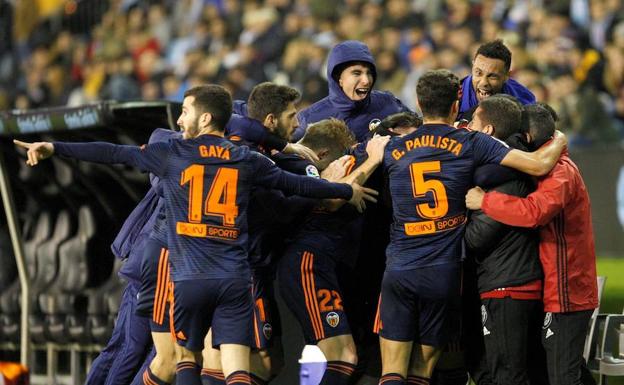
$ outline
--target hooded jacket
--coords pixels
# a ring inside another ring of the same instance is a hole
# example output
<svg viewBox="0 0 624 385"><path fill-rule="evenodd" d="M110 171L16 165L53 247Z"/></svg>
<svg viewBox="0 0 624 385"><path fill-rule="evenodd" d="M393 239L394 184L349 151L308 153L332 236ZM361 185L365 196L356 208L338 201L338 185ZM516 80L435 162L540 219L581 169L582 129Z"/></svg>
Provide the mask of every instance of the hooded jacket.
<svg viewBox="0 0 624 385"><path fill-rule="evenodd" d="M127 260L120 270L118 274L137 284L140 280L140 269L144 245L150 234L160 211L159 206L162 205L160 197L158 193L159 178L150 174L150 179L151 187L146 194L127 218L111 246L111 250L116 257ZM158 128L151 135L148 142L150 144L160 142L165 142L173 138L179 137L180 133L171 130Z"/></svg>
<svg viewBox="0 0 624 385"><path fill-rule="evenodd" d="M339 84L332 75L334 70L349 62L362 62L370 65L373 73L373 87L376 79L376 66L371 53L367 46L362 42L350 40L341 43L335 46L330 53L328 62L327 75L329 90L329 95L298 113L299 126L293 135L293 140L298 140L303 136L308 125L330 117L344 120L359 142L363 141L369 131L369 124L373 121L382 120L389 115L410 110L403 103L390 92L384 91L371 90L365 99L358 101L351 100L343 91Z"/></svg>

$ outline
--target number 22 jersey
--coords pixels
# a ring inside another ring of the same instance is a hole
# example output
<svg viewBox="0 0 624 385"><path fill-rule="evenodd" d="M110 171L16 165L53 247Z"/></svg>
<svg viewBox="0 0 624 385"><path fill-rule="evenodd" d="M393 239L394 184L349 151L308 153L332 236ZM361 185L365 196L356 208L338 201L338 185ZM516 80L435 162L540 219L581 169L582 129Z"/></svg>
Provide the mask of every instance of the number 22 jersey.
<svg viewBox="0 0 624 385"><path fill-rule="evenodd" d="M473 172L478 165L489 163L500 163L510 150L503 142L481 133L439 124L424 124L413 133L400 137L395 137L386 146L383 163L385 172L389 180L389 189L392 200L393 220L390 232L390 242L386 251L387 260L386 271L407 270L449 263L458 262L462 256L464 227L466 220L465 195L472 186Z"/></svg>

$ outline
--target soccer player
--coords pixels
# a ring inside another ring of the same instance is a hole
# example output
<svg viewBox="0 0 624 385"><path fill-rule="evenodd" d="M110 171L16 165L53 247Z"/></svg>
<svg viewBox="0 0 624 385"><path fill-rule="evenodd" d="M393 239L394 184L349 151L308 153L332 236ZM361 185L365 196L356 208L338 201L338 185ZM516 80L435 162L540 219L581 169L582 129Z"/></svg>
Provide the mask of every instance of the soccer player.
<svg viewBox="0 0 624 385"><path fill-rule="evenodd" d="M532 228L540 227L539 255L544 272L544 309L546 313L542 333L542 342L546 351L549 380L551 385L596 383L588 372L582 355L584 342L591 313L598 305L595 251L589 197L578 168L564 152L551 173L538 180L537 189L525 198L512 196L494 191L486 193L478 187L471 189L466 196L467 207L474 210L480 209L491 218L507 225ZM555 124L551 113L540 105L526 106L529 124L529 133L535 148L543 148L545 143L550 140L555 130Z"/></svg>
<svg viewBox="0 0 624 385"><path fill-rule="evenodd" d="M376 78L376 67L374 59L368 47L363 42L350 40L337 44L330 52L328 61L327 76L329 87L329 92L328 96L299 112L298 117L300 125L292 139L297 140L302 137L309 124L332 117L343 120L354 134L358 142L364 141L368 132L371 122L379 122L387 116L399 112L408 111L401 101L389 92L373 90Z"/></svg>
<svg viewBox="0 0 624 385"><path fill-rule="evenodd" d="M393 220L379 307L379 318L376 329L379 333L382 359L382 377L379 383L389 385L408 383L428 384L434 367L444 346L457 331L458 306L460 291L460 264L466 209L462 194L470 188L474 168L482 164L491 163L512 167L533 175L544 175L552 168L565 145L565 138L558 135L553 146L546 146L538 152L530 153L510 149L503 143L484 134L451 127L458 113L460 80L448 70L435 70L426 72L419 80L417 87L418 102L423 113L424 124L420 128L411 127L406 129L403 136L392 139L385 149L383 164L388 177L393 209Z"/></svg>
<svg viewBox="0 0 624 385"><path fill-rule="evenodd" d="M182 110L178 123L183 129L183 139L141 147L113 145L106 143L54 143L42 142L30 144L16 141L17 145L27 148L28 164L32 166L55 153L84 160L111 163L125 163L153 173L162 179L168 222L168 243L170 247L171 278L173 283L173 330L179 345L176 375L178 384L200 385L199 365L205 334L212 326L214 339L213 344L221 349L223 371L227 384L249 384L249 353L252 303L249 293L249 265L247 259L247 228L246 219L250 188L254 185L278 188L292 193L319 198L336 198L347 199L359 209L364 209L364 199L374 200L371 190L356 185L336 184L283 172L264 156L250 151L247 147L237 147L223 138L223 129L230 117L232 104L230 95L222 86L208 85L189 89L185 94Z"/></svg>
<svg viewBox="0 0 624 385"><path fill-rule="evenodd" d="M324 354L328 362L326 370L320 384L325 385L341 385L350 383L357 361L356 348L342 303L342 294L336 274L336 263L352 252L354 231L360 231L361 216L351 211L349 207L331 208L321 206L316 208L300 223L297 231L287 242L286 250L279 263L280 294L301 325L306 343L317 345ZM355 139L344 122L336 119L326 119L309 126L301 142L319 153L327 152L328 161L339 157L350 149L355 143ZM367 179L380 163L388 137L375 137L350 156L349 178ZM318 167L322 170L327 166L327 162Z"/></svg>
<svg viewBox="0 0 624 385"><path fill-rule="evenodd" d="M469 262L476 265L476 276L481 305L482 323L469 330L464 329L467 338L471 340L464 345L468 356L479 356L481 352L474 349L475 345L485 345L485 353L489 371L497 384L512 384L544 383L536 380L545 380L545 358L540 341L541 322L543 318L542 303L542 270L539 260L538 246L539 240L537 232L505 225L490 218L480 211L471 212L464 237L468 248ZM469 128L490 135L509 144L513 148L528 150L521 127L522 115L521 106L508 99L494 95L480 102ZM508 168L496 165L480 166L475 172L475 182L491 191L498 191L517 196L524 197L534 190L534 182L530 177ZM474 309L464 309L472 314Z"/></svg>
<svg viewBox="0 0 624 385"><path fill-rule="evenodd" d="M270 246L264 238L276 231L277 226L292 219L300 210L290 210L289 200L297 202L297 198L288 199L278 190L257 187L252 190L248 217L249 233L249 257L252 273L252 291L254 298L254 341L251 357L251 371L252 381L263 384L278 373L283 365L283 351L280 338L281 328L278 311L273 292L274 264L271 260ZM298 124L295 104L300 97L300 93L292 87L266 82L257 85L253 88L247 102L246 116L233 114L226 127L226 134L233 143L247 146L270 157L271 150L283 147L273 144L276 140L266 140L267 137L286 142ZM203 357L202 381L206 384L223 384L223 374L221 370L219 349L212 349L211 336L207 336ZM310 162L297 156L292 156L309 166ZM313 166L310 172L318 177L318 170ZM298 143L297 148L310 149ZM264 133L258 132L258 126ZM314 156L318 161L318 156L314 152Z"/></svg>
<svg viewBox="0 0 624 385"><path fill-rule="evenodd" d="M151 178L152 186L126 220L111 246L113 252L117 257L128 258L118 273L129 282L123 294L119 312L111 340L92 364L86 381L86 385L125 385L135 376L150 348L150 325L146 319L137 315L136 310L140 305L138 298L141 291L141 261L148 243L148 239L158 213L157 205L159 201L157 190L158 178ZM150 137L149 143L161 141L173 131L165 130L155 130Z"/></svg>
<svg viewBox="0 0 624 385"><path fill-rule="evenodd" d="M510 71L512 55L509 49L505 46L501 40L494 40L494 41L483 44L478 49L473 60L472 67L472 74L461 80L461 96L459 109L458 120L463 119L470 120L472 113L479 103L481 101L492 95L501 93L516 97L523 105L533 104L536 100L531 91L510 77Z"/></svg>
<svg viewBox="0 0 624 385"><path fill-rule="evenodd" d="M389 115L410 110L390 92L373 89L377 76L375 61L367 45L360 41L348 40L340 43L333 47L329 55L327 68L328 94L325 98L302 110L298 115L300 125L293 136L294 141L300 139L310 124L332 117L343 120L354 134L359 143L367 138L371 128ZM345 305L350 317L350 323L359 350L367 352L377 348L377 337L371 332L382 269L384 248L388 241L390 219L386 209L377 205L370 205L365 212L361 225L361 244L352 244L353 256L338 263L339 277L345 296ZM381 184L379 171L369 179L369 184ZM359 276L366 276L371 279L365 281L355 278ZM360 361L374 354L363 354Z"/></svg>

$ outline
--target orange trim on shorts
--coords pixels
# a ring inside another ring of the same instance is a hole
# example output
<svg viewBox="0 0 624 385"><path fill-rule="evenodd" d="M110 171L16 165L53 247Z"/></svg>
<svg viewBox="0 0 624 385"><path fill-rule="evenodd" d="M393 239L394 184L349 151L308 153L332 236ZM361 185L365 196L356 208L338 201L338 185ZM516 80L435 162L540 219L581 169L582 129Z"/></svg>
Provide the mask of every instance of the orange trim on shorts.
<svg viewBox="0 0 624 385"><path fill-rule="evenodd" d="M313 328L316 340L319 340L325 338L324 330L322 324L320 313L316 297L316 292L314 282L313 262L314 254L307 252L303 252L301 265L302 287L303 288L306 306Z"/></svg>
<svg viewBox="0 0 624 385"><path fill-rule="evenodd" d="M260 348L261 343L260 342L260 337L258 327L258 320L256 314L256 310L254 307L253 314L254 335L256 346L256 348ZM253 287L252 288L252 294L251 292L252 297L252 299L255 295ZM253 305L256 306L256 304Z"/></svg>
<svg viewBox="0 0 624 385"><path fill-rule="evenodd" d="M377 309L374 323L374 327L373 329L374 333L379 334L379 333L382 328L382 324L380 316L381 293L379 296Z"/></svg>
<svg viewBox="0 0 624 385"><path fill-rule="evenodd" d="M170 282L169 297L170 306L169 311L169 324L170 332L172 336L174 342L176 342L177 338L175 334L174 315L175 304L174 295L174 288L175 286L173 281Z"/></svg>
<svg viewBox="0 0 624 385"><path fill-rule="evenodd" d="M161 326L164 321L164 314L169 293L169 265L168 260L169 252L167 248L162 248L159 262L156 295L155 293L153 312L153 321Z"/></svg>

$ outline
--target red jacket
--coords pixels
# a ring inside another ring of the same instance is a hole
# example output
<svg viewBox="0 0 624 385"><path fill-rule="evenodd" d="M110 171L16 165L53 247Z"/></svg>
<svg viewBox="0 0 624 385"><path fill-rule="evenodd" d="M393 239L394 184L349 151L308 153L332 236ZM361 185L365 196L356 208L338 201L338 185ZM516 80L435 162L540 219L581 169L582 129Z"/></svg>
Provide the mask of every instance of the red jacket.
<svg viewBox="0 0 624 385"><path fill-rule="evenodd" d="M573 163L565 152L550 173L539 180L536 191L524 198L506 195L495 191L486 193L482 205L482 210L493 219L512 226L527 227L542 226L540 230L540 258L544 272L544 306L546 312L569 312L593 309L598 306L598 300L596 276L596 262L589 196L577 166Z"/></svg>

